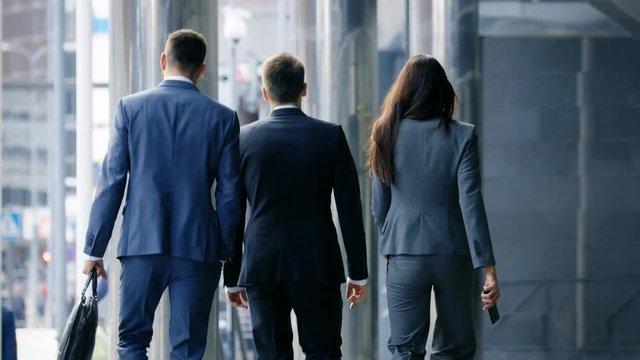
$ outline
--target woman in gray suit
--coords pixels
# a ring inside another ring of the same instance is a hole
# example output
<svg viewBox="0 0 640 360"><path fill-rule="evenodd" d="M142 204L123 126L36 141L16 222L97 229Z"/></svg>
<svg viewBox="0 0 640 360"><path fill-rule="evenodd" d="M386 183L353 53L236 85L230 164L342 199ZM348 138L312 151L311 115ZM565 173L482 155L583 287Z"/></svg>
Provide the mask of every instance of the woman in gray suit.
<svg viewBox="0 0 640 360"><path fill-rule="evenodd" d="M369 164L373 180L373 213L379 232L381 254L387 258L387 292L391 333L388 345L393 359L424 359L429 326L430 296L434 291L437 314L434 334L432 359L473 359L476 347L472 318L473 278L474 268L484 268L486 277L481 298L485 310L495 306L499 293L493 253L481 190L477 138L474 126L453 120L457 97L441 65L434 57L419 55L411 58L403 68L386 96L380 116L373 125L369 154Z"/></svg>

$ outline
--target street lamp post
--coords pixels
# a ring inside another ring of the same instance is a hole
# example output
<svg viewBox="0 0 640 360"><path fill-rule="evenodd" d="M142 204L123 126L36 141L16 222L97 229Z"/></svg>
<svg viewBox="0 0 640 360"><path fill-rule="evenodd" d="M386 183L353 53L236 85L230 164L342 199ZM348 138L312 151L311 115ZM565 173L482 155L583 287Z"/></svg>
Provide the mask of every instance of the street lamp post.
<svg viewBox="0 0 640 360"><path fill-rule="evenodd" d="M251 13L243 9L233 7L231 0L230 5L224 8L223 12L224 16L224 22L223 35L230 43L230 89L231 103L229 104L233 109L237 104L237 96L236 69L237 63L236 52L239 42L246 37L248 32L246 22L247 19L251 18Z"/></svg>
<svg viewBox="0 0 640 360"><path fill-rule="evenodd" d="M29 79L30 83L29 94L29 105L30 119L29 123L30 141L30 204L32 212L33 226L33 232L30 241L30 259L28 271L28 282L27 291L28 295L26 303L26 319L28 327L36 327L36 308L37 286L38 273L37 269L38 259L38 244L36 216L38 205L38 193L36 181L37 175L37 145L35 139L36 135L35 106L35 84L36 76L35 72L37 63L42 57L48 53L48 45L32 51L20 45L4 42L0 43L2 52L10 52L21 55L26 58L29 64Z"/></svg>

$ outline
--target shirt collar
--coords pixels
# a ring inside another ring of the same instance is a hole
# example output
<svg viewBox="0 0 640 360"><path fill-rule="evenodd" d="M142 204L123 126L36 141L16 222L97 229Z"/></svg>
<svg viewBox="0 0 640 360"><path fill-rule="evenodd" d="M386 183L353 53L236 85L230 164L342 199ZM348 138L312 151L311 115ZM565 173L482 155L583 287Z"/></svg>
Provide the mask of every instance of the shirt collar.
<svg viewBox="0 0 640 360"><path fill-rule="evenodd" d="M272 111L278 110L281 109L299 109L296 105L290 104L281 104L283 105L279 105L273 108Z"/></svg>
<svg viewBox="0 0 640 360"><path fill-rule="evenodd" d="M178 75L170 75L172 76L167 76L163 79L166 80L171 80L187 82L193 84L194 84L192 80L184 76Z"/></svg>

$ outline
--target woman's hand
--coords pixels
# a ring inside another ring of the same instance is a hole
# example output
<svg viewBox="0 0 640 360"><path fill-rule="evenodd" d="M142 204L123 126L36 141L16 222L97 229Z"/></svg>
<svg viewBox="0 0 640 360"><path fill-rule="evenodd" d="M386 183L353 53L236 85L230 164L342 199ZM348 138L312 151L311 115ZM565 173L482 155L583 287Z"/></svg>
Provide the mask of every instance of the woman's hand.
<svg viewBox="0 0 640 360"><path fill-rule="evenodd" d="M483 287L483 292L481 296L481 299L484 305L483 308L483 312L495 306L500 296L500 292L498 284L497 275L496 270L494 265L485 266L485 283Z"/></svg>

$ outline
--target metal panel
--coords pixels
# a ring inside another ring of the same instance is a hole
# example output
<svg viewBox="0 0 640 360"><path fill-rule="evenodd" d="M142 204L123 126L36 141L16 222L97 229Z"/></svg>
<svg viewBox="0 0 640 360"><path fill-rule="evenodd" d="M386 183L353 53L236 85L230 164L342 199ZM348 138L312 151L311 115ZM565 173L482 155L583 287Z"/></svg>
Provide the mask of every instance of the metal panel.
<svg viewBox="0 0 640 360"><path fill-rule="evenodd" d="M590 0L589 2L596 8L610 17L627 30L636 36L640 36L640 3L636 0Z"/></svg>
<svg viewBox="0 0 640 360"><path fill-rule="evenodd" d="M605 1L596 2L592 5L585 1L526 2L516 0L502 1L491 0L480 2L480 36L523 37L557 36L562 37L583 37L587 36L600 37L628 37L630 32L599 10L603 9L610 13L615 13L618 20L622 17L627 18L625 13ZM622 25L627 25L638 29L638 24L631 21L625 21Z"/></svg>

